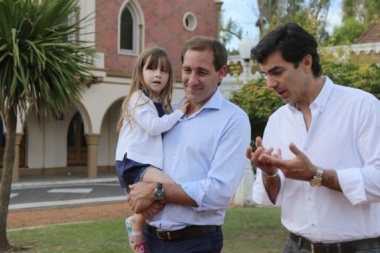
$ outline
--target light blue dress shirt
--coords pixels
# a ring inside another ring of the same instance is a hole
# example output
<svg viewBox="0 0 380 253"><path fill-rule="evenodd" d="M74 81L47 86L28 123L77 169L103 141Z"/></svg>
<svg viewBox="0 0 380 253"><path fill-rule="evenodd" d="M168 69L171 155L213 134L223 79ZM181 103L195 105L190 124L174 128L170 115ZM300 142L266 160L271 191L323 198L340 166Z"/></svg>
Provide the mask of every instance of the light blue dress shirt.
<svg viewBox="0 0 380 253"><path fill-rule="evenodd" d="M163 169L176 183L180 184L185 192L198 203L198 207L182 206L168 203L162 211L147 222L151 225L167 231L177 230L190 225L223 225L225 212L243 177L245 169L249 162L245 155L251 140L251 131L248 116L243 110L223 97L218 89L207 103L197 112L188 117L183 118L169 131L165 134L163 143L164 147L164 165Z"/></svg>

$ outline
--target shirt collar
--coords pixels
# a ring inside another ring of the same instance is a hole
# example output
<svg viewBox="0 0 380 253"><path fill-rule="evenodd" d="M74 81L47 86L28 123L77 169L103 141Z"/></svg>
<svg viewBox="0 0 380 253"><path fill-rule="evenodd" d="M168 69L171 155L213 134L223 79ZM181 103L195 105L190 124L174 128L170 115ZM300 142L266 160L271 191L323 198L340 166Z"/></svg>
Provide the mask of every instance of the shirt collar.
<svg viewBox="0 0 380 253"><path fill-rule="evenodd" d="M324 109L325 108L329 98L332 93L334 83L333 83L329 77L325 76L325 82L320 92L316 98L311 105L311 108L314 107L320 108L319 109L322 113Z"/></svg>
<svg viewBox="0 0 380 253"><path fill-rule="evenodd" d="M214 109L217 110L221 109L223 101L224 98L218 88L216 91L206 103L196 112L188 117L187 118L189 119L195 117L201 112L204 110L210 109Z"/></svg>
<svg viewBox="0 0 380 253"><path fill-rule="evenodd" d="M334 83L332 81L329 77L325 76L325 81L323 86L320 92L313 102L311 103L310 108L318 108L322 113L326 105L329 98L332 93ZM294 104L288 104L288 108L292 111L297 110L297 108L295 108Z"/></svg>
<svg viewBox="0 0 380 253"><path fill-rule="evenodd" d="M201 110L205 108L216 109L220 109L222 107L223 99L224 99L219 89L217 89L215 93L212 96L205 104L202 108Z"/></svg>

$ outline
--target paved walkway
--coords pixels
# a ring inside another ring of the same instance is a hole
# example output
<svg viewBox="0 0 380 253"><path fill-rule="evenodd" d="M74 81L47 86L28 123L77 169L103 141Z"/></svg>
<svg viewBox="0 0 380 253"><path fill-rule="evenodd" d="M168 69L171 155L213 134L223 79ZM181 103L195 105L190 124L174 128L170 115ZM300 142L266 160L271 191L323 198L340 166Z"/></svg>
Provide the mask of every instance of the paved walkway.
<svg viewBox="0 0 380 253"><path fill-rule="evenodd" d="M126 200L126 195L119 185L117 178L114 174L100 174L96 179L89 179L84 175L78 174L76 175L54 175L26 176L22 177L19 182L12 184L11 198L9 208L9 210L48 208L63 206L83 205L113 202L121 202Z"/></svg>

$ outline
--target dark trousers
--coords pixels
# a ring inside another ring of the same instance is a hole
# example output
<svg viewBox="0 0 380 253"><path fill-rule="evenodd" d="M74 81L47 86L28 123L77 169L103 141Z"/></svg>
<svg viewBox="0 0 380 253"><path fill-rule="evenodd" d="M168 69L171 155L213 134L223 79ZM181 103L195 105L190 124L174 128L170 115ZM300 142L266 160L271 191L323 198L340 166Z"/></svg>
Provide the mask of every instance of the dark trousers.
<svg viewBox="0 0 380 253"><path fill-rule="evenodd" d="M311 251L304 249L300 249L296 242L295 242L290 238L288 238L285 243L283 250L283 253L311 253ZM380 248L376 249L370 249L366 250L356 251L356 253L380 253ZM343 250L339 253L345 253Z"/></svg>
<svg viewBox="0 0 380 253"><path fill-rule="evenodd" d="M222 249L223 245L223 235L222 230L214 232L205 233L197 237L187 238L175 241L167 241L159 239L156 235L149 231L145 227L143 232L145 241L146 248L148 253L220 253Z"/></svg>

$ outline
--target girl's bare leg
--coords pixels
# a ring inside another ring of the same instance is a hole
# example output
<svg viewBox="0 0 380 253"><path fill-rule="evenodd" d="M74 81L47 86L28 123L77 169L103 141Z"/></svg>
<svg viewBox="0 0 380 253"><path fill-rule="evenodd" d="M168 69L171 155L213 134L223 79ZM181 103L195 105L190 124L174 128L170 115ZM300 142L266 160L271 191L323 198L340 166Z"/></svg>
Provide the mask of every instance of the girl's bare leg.
<svg viewBox="0 0 380 253"><path fill-rule="evenodd" d="M142 232L144 225L146 220L144 216L140 214L134 214L126 219L126 224L129 237L130 246L133 251L141 253L145 252L145 247ZM174 182L173 180L160 170L154 167L148 167L144 173L141 181L146 182L151 182L170 183Z"/></svg>

